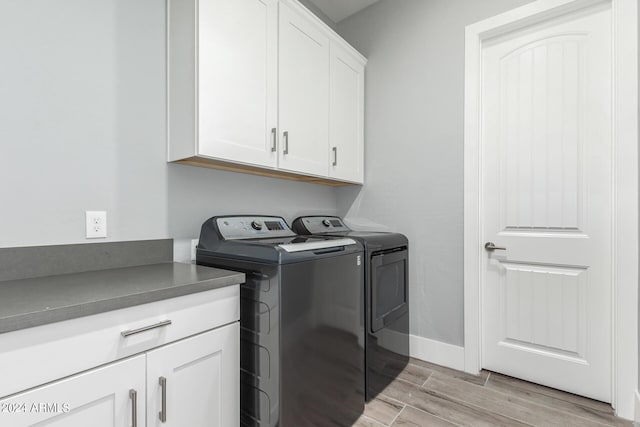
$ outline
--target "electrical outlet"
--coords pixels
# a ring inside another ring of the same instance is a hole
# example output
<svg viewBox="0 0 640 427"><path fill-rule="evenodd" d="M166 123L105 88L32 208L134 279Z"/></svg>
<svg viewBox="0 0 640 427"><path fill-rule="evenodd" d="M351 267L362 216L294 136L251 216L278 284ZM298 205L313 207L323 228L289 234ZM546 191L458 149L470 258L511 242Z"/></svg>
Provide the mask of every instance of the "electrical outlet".
<svg viewBox="0 0 640 427"><path fill-rule="evenodd" d="M86 239L107 238L107 215L106 211L86 211Z"/></svg>
<svg viewBox="0 0 640 427"><path fill-rule="evenodd" d="M196 260L196 256L197 246L199 242L199 239L192 239L191 242L191 260L194 261Z"/></svg>

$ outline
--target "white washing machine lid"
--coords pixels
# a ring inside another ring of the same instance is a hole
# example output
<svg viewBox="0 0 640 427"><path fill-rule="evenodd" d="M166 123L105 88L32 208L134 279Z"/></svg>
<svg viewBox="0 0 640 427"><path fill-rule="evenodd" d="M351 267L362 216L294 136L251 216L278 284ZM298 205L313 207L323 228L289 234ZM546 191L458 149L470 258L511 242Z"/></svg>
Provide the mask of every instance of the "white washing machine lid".
<svg viewBox="0 0 640 427"><path fill-rule="evenodd" d="M334 239L318 241L295 243L281 244L277 246L290 253L306 251L339 247L353 245L357 244L355 240L347 238L340 239Z"/></svg>

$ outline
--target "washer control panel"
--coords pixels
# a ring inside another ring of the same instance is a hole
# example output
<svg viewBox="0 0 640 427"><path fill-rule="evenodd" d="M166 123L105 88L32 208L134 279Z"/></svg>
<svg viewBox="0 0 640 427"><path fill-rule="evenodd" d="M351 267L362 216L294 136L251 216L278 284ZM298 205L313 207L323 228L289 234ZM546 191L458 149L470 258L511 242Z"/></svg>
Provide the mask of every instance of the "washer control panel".
<svg viewBox="0 0 640 427"><path fill-rule="evenodd" d="M339 217L304 217L301 218L303 226L312 234L318 234L351 231L343 222Z"/></svg>
<svg viewBox="0 0 640 427"><path fill-rule="evenodd" d="M273 217L259 216L255 217L245 216L239 216L235 217L227 217L217 218L216 222L220 233L225 240L247 239L254 238L284 237L295 236L283 218L279 217Z"/></svg>

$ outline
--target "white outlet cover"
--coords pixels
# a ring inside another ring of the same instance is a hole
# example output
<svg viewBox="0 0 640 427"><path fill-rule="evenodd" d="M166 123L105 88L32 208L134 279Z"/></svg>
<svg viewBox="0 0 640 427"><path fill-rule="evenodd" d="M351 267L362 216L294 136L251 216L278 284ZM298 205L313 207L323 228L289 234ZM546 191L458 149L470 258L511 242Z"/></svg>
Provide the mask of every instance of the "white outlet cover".
<svg viewBox="0 0 640 427"><path fill-rule="evenodd" d="M107 211L86 211L86 239L107 238Z"/></svg>
<svg viewBox="0 0 640 427"><path fill-rule="evenodd" d="M199 243L199 239L192 239L191 242L191 261L196 261L196 258L197 246Z"/></svg>

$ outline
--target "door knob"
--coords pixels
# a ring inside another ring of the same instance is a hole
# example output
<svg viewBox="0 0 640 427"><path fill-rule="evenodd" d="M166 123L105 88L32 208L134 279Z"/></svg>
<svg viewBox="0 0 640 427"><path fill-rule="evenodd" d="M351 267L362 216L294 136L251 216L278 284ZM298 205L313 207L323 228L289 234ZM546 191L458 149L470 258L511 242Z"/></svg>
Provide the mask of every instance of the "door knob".
<svg viewBox="0 0 640 427"><path fill-rule="evenodd" d="M501 250L505 250L508 248L504 247L497 246L492 242L487 242L484 246L484 248L488 251Z"/></svg>

